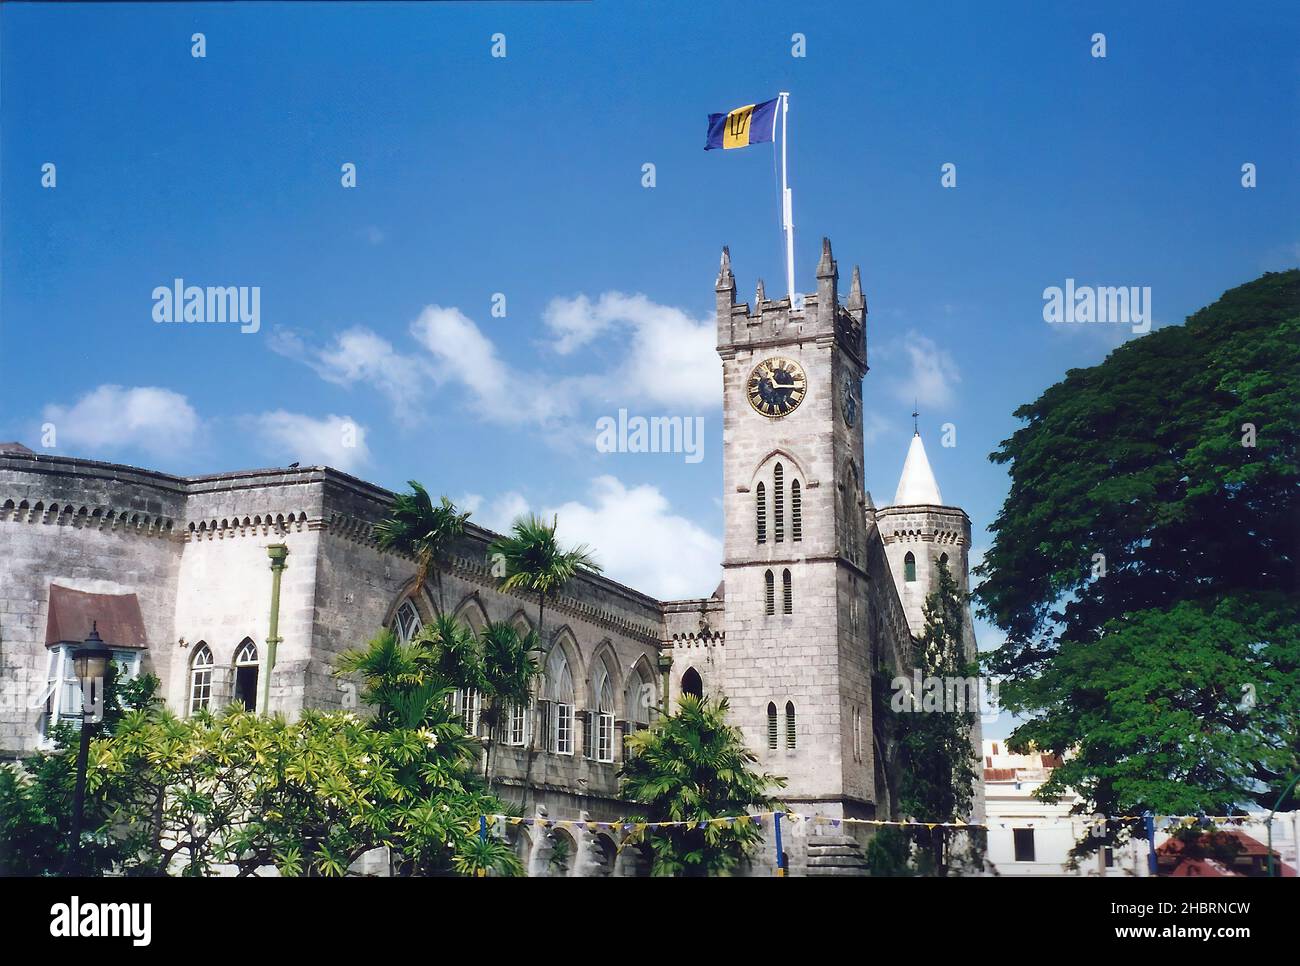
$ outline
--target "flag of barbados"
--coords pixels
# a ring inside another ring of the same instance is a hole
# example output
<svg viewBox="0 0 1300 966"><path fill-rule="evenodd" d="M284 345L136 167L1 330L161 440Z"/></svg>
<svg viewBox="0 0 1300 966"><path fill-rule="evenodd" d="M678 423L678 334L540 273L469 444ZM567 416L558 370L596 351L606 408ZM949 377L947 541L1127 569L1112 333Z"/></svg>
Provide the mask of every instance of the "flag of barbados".
<svg viewBox="0 0 1300 966"><path fill-rule="evenodd" d="M742 148L753 144L772 141L777 107L780 97L765 102L743 106L726 113L710 114L707 139L705 150Z"/></svg>

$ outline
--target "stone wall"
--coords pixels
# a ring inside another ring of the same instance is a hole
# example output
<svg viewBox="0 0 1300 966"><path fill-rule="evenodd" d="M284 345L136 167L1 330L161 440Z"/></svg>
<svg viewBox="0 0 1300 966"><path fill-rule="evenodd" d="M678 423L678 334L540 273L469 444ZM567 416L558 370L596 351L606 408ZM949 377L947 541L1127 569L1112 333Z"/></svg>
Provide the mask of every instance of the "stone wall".
<svg viewBox="0 0 1300 966"><path fill-rule="evenodd" d="M49 657L45 645L51 582L87 592L112 594L137 593L150 647L142 657L142 670L158 674L167 686L171 675L165 644L173 639L173 617L183 542L185 483L180 478L103 463L54 457L0 454L0 753L10 754L34 750L39 740Z"/></svg>

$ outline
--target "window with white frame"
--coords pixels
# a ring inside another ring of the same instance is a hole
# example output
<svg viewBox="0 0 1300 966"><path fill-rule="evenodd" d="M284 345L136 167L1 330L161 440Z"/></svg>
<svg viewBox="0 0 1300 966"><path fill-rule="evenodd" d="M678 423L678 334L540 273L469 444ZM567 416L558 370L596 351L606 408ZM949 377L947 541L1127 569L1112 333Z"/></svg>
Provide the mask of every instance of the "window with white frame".
<svg viewBox="0 0 1300 966"><path fill-rule="evenodd" d="M49 727L59 721L76 729L81 727L84 712L82 689L75 672L74 655L78 645L70 644L55 645L49 649L47 664L47 686L44 694L45 714L42 726L44 736L48 737ZM111 651L116 681L129 680L139 675L140 655L136 650L116 649Z"/></svg>
<svg viewBox="0 0 1300 966"><path fill-rule="evenodd" d="M550 702L548 740L549 750L556 754L569 755L574 754L574 689L572 676L563 646L558 643L553 647L546 666L544 697Z"/></svg>
<svg viewBox="0 0 1300 966"><path fill-rule="evenodd" d="M557 702L554 707L553 721L554 727L552 750L555 754L570 755L574 754L574 708L572 704Z"/></svg>
<svg viewBox="0 0 1300 966"><path fill-rule="evenodd" d="M597 673L593 683L593 694L595 709L589 719L590 738L588 755L598 761L604 763L612 763L614 759L614 693L611 673L603 660L598 663Z"/></svg>
<svg viewBox="0 0 1300 966"><path fill-rule="evenodd" d="M481 699L479 691L472 689L457 689L452 694L450 699L452 712L456 715L469 735L477 735Z"/></svg>
<svg viewBox="0 0 1300 966"><path fill-rule="evenodd" d="M527 741L528 715L529 708L525 705L511 705L505 722L504 737L504 743L509 746L520 747L526 745Z"/></svg>
<svg viewBox="0 0 1300 966"><path fill-rule="evenodd" d="M212 696L213 668L214 664L212 652L206 644L201 642L192 654L191 662L188 713L193 714L210 707Z"/></svg>
<svg viewBox="0 0 1300 966"><path fill-rule="evenodd" d="M614 759L614 733L615 727L613 714L602 712L598 712L597 719L596 756L598 761L604 763L612 763Z"/></svg>

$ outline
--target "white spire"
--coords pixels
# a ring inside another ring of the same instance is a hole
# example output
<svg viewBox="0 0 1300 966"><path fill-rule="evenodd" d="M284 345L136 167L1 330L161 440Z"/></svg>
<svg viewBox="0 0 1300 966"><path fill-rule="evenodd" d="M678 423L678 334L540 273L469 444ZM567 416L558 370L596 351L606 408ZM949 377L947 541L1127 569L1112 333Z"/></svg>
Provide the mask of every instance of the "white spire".
<svg viewBox="0 0 1300 966"><path fill-rule="evenodd" d="M919 431L912 438L894 501L894 506L923 504L934 505L943 505L939 488L929 463Z"/></svg>

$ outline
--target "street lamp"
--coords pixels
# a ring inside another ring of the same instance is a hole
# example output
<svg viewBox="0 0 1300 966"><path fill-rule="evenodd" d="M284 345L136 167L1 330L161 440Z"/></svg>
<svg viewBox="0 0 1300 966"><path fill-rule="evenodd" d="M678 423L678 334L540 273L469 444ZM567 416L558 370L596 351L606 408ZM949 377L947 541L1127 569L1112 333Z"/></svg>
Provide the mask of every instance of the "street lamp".
<svg viewBox="0 0 1300 966"><path fill-rule="evenodd" d="M97 623L92 622L92 632L73 654L74 672L81 688L82 702L82 721L77 761L70 846L64 862L64 875L71 874L75 868L76 858L79 851L83 817L85 789L91 726L96 719L96 704L100 710L100 719L107 697L105 690L112 653L105 645L97 630Z"/></svg>

